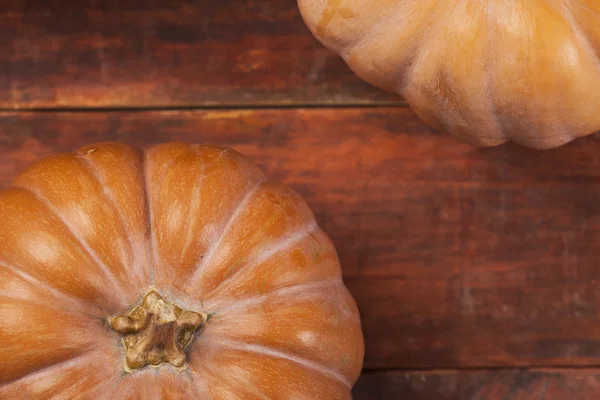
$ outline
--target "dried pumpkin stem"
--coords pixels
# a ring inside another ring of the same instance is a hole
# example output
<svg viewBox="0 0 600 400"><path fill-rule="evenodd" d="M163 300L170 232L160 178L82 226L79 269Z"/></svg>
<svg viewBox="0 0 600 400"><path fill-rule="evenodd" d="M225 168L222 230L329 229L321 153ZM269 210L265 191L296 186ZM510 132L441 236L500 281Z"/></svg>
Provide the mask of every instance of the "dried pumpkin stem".
<svg viewBox="0 0 600 400"><path fill-rule="evenodd" d="M156 290L151 290L145 296L141 305L135 308L126 314L120 315L108 321L112 328L122 334L122 342L126 352L125 361L125 367L128 371L141 368L147 365L157 366L163 363L168 363L178 367L183 367L186 360L184 351L193 338L194 332L206 322L207 314L184 310L179 305L166 301Z"/></svg>

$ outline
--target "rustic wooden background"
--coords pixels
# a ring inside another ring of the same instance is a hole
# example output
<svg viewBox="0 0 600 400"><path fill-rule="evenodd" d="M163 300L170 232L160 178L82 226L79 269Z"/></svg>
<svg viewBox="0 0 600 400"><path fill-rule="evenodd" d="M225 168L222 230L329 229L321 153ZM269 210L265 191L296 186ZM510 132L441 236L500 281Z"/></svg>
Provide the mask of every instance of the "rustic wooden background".
<svg viewBox="0 0 600 400"><path fill-rule="evenodd" d="M1 2L0 19L0 187L5 186L30 163L53 152L70 150L93 141L118 140L144 147L170 140L228 145L248 155L269 173L296 188L312 205L322 226L335 241L343 264L345 281L357 300L362 316L366 342L365 370L354 391L355 399L504 399L598 399L600 395L600 278L598 240L600 229L600 142L592 136L551 151L533 151L511 144L489 149L478 149L424 126L399 97L371 87L357 79L339 58L322 47L305 28L294 0L139 0L37 1Z"/></svg>

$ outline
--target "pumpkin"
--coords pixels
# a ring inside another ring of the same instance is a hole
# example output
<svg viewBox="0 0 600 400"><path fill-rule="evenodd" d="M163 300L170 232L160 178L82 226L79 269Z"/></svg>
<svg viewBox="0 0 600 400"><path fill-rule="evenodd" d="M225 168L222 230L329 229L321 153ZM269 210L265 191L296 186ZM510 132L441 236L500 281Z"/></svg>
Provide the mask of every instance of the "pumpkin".
<svg viewBox="0 0 600 400"><path fill-rule="evenodd" d="M373 0L298 0L301 14L312 32L324 45L341 55L353 71L363 79L381 88L397 92L404 97L417 115L440 131L448 131L467 141L480 146L493 146L512 140L529 147L542 149L555 147L600 129L600 16L600 1L587 0L545 1L517 0L513 1Z"/></svg>
<svg viewBox="0 0 600 400"><path fill-rule="evenodd" d="M170 143L142 151L117 143L100 143L69 153L52 156L28 168L10 187L0 192L0 341L3 356L0 365L0 398L120 399L347 399L362 367L363 339L357 306L342 282L338 257L329 237L319 228L309 207L291 188L265 178L262 172L241 154L226 148Z"/></svg>

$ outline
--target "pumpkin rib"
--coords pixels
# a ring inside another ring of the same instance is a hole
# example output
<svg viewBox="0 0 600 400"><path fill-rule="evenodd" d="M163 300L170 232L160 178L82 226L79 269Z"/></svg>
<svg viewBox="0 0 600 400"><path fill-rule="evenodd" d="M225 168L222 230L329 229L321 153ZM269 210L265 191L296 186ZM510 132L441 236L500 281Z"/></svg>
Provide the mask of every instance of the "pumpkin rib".
<svg viewBox="0 0 600 400"><path fill-rule="evenodd" d="M410 86L413 83L415 71L420 67L425 52L423 49L429 48L429 44L433 39L432 33L442 21L444 16L441 12L437 12L435 18L424 28L424 32L422 32L420 40L412 62L403 77L403 80L399 81L397 85L394 85L393 90L403 96L405 96L406 88ZM428 120L433 127L442 130L441 128L446 126L446 122L437 116L429 114L428 116ZM456 102L452 102L456 109L457 114L462 115L461 110ZM455 4L453 10L447 11L447 15L451 15L457 5ZM439 73L435 75L439 77ZM431 120L431 118L435 118L435 120Z"/></svg>
<svg viewBox="0 0 600 400"><path fill-rule="evenodd" d="M168 146L148 151L149 191L152 203L152 220L156 241L156 284L175 285L180 288L186 288L188 281L216 241L241 200L256 185L257 181L265 177L263 172L246 158L232 150L226 152L223 148L212 146L198 146L194 149L178 146ZM213 270L213 265L219 257L219 253L227 239L223 238L216 252L211 257L210 264L200 274L204 280ZM245 225L239 225L239 218L230 231ZM187 252L185 248L188 237L192 239ZM197 195L200 202L193 203L192 197ZM194 287L195 293L200 293L200 287ZM245 209L252 212L252 206ZM178 159L172 164L174 158Z"/></svg>
<svg viewBox="0 0 600 400"><path fill-rule="evenodd" d="M189 206L189 214L190 216L194 214L199 210L202 203L201 198L201 192L204 188L202 186L206 178L205 174L206 172L206 164L204 164L201 169L198 173L197 178L197 182L191 194L191 200ZM189 224L185 236L185 240L181 248L181 256L187 255L188 252L193 239L195 226L193 224Z"/></svg>
<svg viewBox="0 0 600 400"><path fill-rule="evenodd" d="M399 83L402 85L397 85L393 87L393 90L401 94L403 93L405 88L412 82L416 67L418 64L419 56L423 53L422 49L427 47L428 42L431 40L431 33L437 26L443 18L440 12L437 13L437 18L433 19L425 28L421 35L418 45L415 45L415 52L413 56L412 61L403 75L403 79ZM454 10L448 12L450 15Z"/></svg>
<svg viewBox="0 0 600 400"><path fill-rule="evenodd" d="M198 371L195 368L190 362L186 371L190 373L192 383L197 394L205 397L198 397L203 400L210 399L210 396L207 394L209 390L209 386L207 382L207 378Z"/></svg>
<svg viewBox="0 0 600 400"><path fill-rule="evenodd" d="M41 277L37 277L31 274L22 268L5 262L0 259L0 267L9 270L24 281L34 286L37 286L42 288L64 302L77 309L76 313L81 313L96 318L103 314L102 310L95 304L83 299L77 298L70 294L53 287ZM98 314L93 314L88 311L91 306ZM80 304L85 302L85 308Z"/></svg>
<svg viewBox="0 0 600 400"><path fill-rule="evenodd" d="M195 370L191 365L189 369L191 375L193 376L194 388L197 394L201 394L205 397L197 397L202 400L214 399L216 397L209 395L210 387L208 383L206 378L199 372ZM213 386L220 386L218 387L223 388L228 385L226 381L223 380L221 376L212 376L211 378ZM227 400L245 400L236 394L229 392L226 394L228 395ZM258 392L260 390L257 388L252 388L258 391L253 393L257 395L260 400L269 400L262 392ZM221 400L217 396L216 400ZM219 384L215 385L215 381ZM246 390L249 388L245 388Z"/></svg>
<svg viewBox="0 0 600 400"><path fill-rule="evenodd" d="M121 251L120 257L129 261L124 265L123 274L128 282L130 277L134 278L133 284L139 290L148 287L151 282L148 259L149 255L147 244L148 232L146 222L146 208L143 177L143 151L125 144L112 142L101 142L79 148L75 152L90 168L89 172L97 178L97 185L104 193L98 193L98 201L102 201L102 194L107 197L106 202L101 203L103 208L111 212L109 201L113 203L112 212L114 219L120 218L123 229L119 230L128 236L131 253L129 257ZM127 238L123 238L122 251L127 248ZM129 289L132 286L126 283Z"/></svg>
<svg viewBox="0 0 600 400"><path fill-rule="evenodd" d="M270 297L284 297L290 295L296 294L303 291L309 291L312 289L324 289L330 286L338 285L343 283L341 276L334 278L330 278L317 281L311 281L276 289L256 296L252 296L242 300L234 302L231 306L216 310L217 315L225 313L239 312L263 302ZM210 308L210 301L206 301L206 304L205 308L210 312L214 312Z"/></svg>
<svg viewBox="0 0 600 400"><path fill-rule="evenodd" d="M188 367L183 371L178 371L174 368L165 366L154 369L149 367L135 372L133 374L127 373L116 375L110 381L106 381L100 396L91 396L85 398L108 400L116 399L137 400L147 399L156 400L168 400L172 399L183 400L189 399L208 400L206 397L199 397L197 387L193 384L195 379Z"/></svg>
<svg viewBox="0 0 600 400"><path fill-rule="evenodd" d="M563 4L562 8L565 12L565 19L568 23L570 27L576 35L579 38L586 49L591 55L596 65L598 70L600 71L600 56L590 41L589 36L583 33L580 27L576 23L574 14L569 2L569 4Z"/></svg>
<svg viewBox="0 0 600 400"><path fill-rule="evenodd" d="M218 238L217 238L206 252L204 256L196 267L195 271L191 275L188 280L188 284L186 287L187 291L191 290L197 283L197 282L201 277L202 272L209 263L214 253L221 243L223 239L238 217L247 206L252 197L266 180L266 178L262 178L250 189L238 204L235 210L231 214L227 222L221 231Z"/></svg>
<svg viewBox="0 0 600 400"><path fill-rule="evenodd" d="M498 132L502 135L500 139L495 141L492 145L499 145L510 140L515 140L514 136L509 133L510 131L502 117L500 107L497 103L497 99L492 95L493 91L493 82L499 82L498 71L496 68L489 68L486 74L485 87L486 94L490 97L490 112L496 123L499 128ZM495 38L497 42L497 37L495 36L493 31L494 27L494 14L490 10L490 4L488 4L487 20L488 24L488 34L490 42ZM495 54L492 50L492 45L490 45L490 50L489 55ZM488 58L487 63L491 62ZM476 141L471 143L477 143Z"/></svg>
<svg viewBox="0 0 600 400"><path fill-rule="evenodd" d="M264 250L258 257L244 264L238 269L218 284L211 292L211 297L218 297L222 291L228 289L228 284L233 281L243 273L251 272L253 267L256 267L277 253L285 250L299 241L305 238L318 228L317 222L313 219L304 229L280 240L271 246L268 250Z"/></svg>
<svg viewBox="0 0 600 400"><path fill-rule="evenodd" d="M119 354L113 350L108 352L104 349L99 348L68 360L58 363L17 379L0 389L0 399L5 394L12 397L6 398L42 398L46 399L53 398L104 399L113 398L108 393L113 393L115 388L121 380L120 373L113 368L118 367L120 359ZM112 368L108 361L115 363Z"/></svg>
<svg viewBox="0 0 600 400"><path fill-rule="evenodd" d="M485 59L483 68L486 72L481 74L480 86L476 89L470 88L466 90L468 100L464 101L458 100L453 96L449 96L454 107L455 116L458 116L461 122L452 124L442 121L446 130L453 130L456 136L468 143L480 146L491 146L503 143L510 139L503 125L498 113L498 109L491 94L492 80L489 70L492 63L491 57L494 53L493 48L492 22L491 18L490 3L480 5L479 14L487 16L487 30L480 30L481 34L475 36L485 41L476 57ZM447 93L461 92L461 86L455 83L451 84L447 79L443 79ZM487 127L479 130L483 133L476 137L471 137L467 132L469 126ZM440 68L436 75L438 79L457 74L450 74L447 67ZM474 108L475 102L480 110L476 115L469 110ZM484 121L478 121L477 115L485 115ZM478 95L479 91L485 93L483 101ZM465 104L464 108L459 107L461 103ZM477 69L472 72L477 76ZM475 24L478 28L479 28L479 24Z"/></svg>
<svg viewBox="0 0 600 400"><path fill-rule="evenodd" d="M422 63L426 53L425 50L429 47L429 43L434 39L432 34L444 18L440 10L431 18L431 22L423 27L418 41L418 45L415 45L415 52L411 60L407 65L406 71L402 75L402 79L396 82L390 89L406 99L414 112L434 128L441 131L445 130L447 123L441 119L439 115L433 113L426 109L416 108L412 107L413 100L409 90L414 83L414 77ZM455 101L451 103L456 107L455 111L460 115L461 111ZM418 88L417 93L417 97L422 96L428 96ZM447 11L448 16L454 11ZM436 74L438 78L439 80L439 74ZM447 98L443 101L449 101Z"/></svg>
<svg viewBox="0 0 600 400"><path fill-rule="evenodd" d="M193 189L192 198L189 206L190 210L190 215L199 209L201 204L201 197L202 185L206 177L205 175L206 169L206 164L202 164L202 168L198 171L196 184ZM180 254L185 255L188 251L192 240L194 227L191 223L188 227L186 234L185 242L182 246ZM177 163L182 158L188 154L184 152L173 158L171 162L168 165L164 166L164 172L165 176L169 173L173 165ZM196 157L200 157L198 149L200 147L204 147L206 146L190 145L189 149Z"/></svg>
<svg viewBox="0 0 600 400"><path fill-rule="evenodd" d="M98 267L115 289L119 301L122 306L126 306L127 302L124 295L124 289L116 277L102 260L98 256L85 240L77 234L59 212L55 209L53 205L36 191L23 186L15 185L13 187L20 189L32 194L38 202L48 209L53 216L59 220L73 238L75 238L81 247Z"/></svg>
<svg viewBox="0 0 600 400"><path fill-rule="evenodd" d="M563 4L562 8L564 11L565 19L569 26L572 30L581 43L583 47L592 59L592 63L596 65L596 69L600 72L600 56L594 48L594 47L590 41L588 36L584 34L579 26L575 22L575 18L572 10L567 4ZM569 142L579 137L579 136L573 134L570 130L568 133L569 138L567 142Z"/></svg>
<svg viewBox="0 0 600 400"><path fill-rule="evenodd" d="M304 358L289 354L283 351L274 349L268 346L247 343L231 340L218 340L215 344L231 349L254 353L265 356L268 356L293 362L300 365L305 368L331 378L340 383L350 390L353 384L340 373L325 367L317 363Z"/></svg>
<svg viewBox="0 0 600 400"><path fill-rule="evenodd" d="M190 214L194 213L202 206L201 193L203 189L202 185L206 179L207 173L207 167L218 162L230 150L227 148L223 148L216 146L191 145L191 149L197 157L201 157L201 149L207 149L212 150L217 149L221 150L218 156L213 160L202 165L202 169L198 173L197 178L198 178L196 186L194 188L192 195L192 200L190 204ZM194 235L194 226L190 224L186 236L185 242L181 250L182 254L186 254L188 251Z"/></svg>
<svg viewBox="0 0 600 400"><path fill-rule="evenodd" d="M152 202L151 199L149 178L148 169L148 151L144 151L144 156L143 168L144 176L144 190L146 195L148 226L150 234L150 239L149 244L152 263L152 280L153 284L157 284L158 276L156 269L158 265L162 265L160 261L160 255L158 249L158 243L152 221L154 218ZM170 159L168 163L162 165L163 174L166 175L175 163L187 153L183 151ZM166 273L163 265L162 269L162 275L165 277Z"/></svg>
<svg viewBox="0 0 600 400"><path fill-rule="evenodd" d="M7 363L2 365L2 369L5 375L0 377L0 382L7 384L30 375L56 366L94 351L100 351L110 347L114 348L114 338L105 328L103 324L93 324L81 318L75 318L73 313L46 307L41 307L21 301L14 301L3 302L3 305L10 304L2 310L8 309L7 318L15 317L14 312L10 307L20 306L17 315L27 315L27 311L33 311L35 317L24 320L28 322L42 322L29 329L26 327L10 327L2 332L2 339L7 340L3 349L3 361ZM15 341L19 333L23 334L36 335L29 337L25 336L23 340ZM50 319L47 312L52 312L52 317L59 323L53 324ZM19 320L15 323L14 318L11 325L18 325Z"/></svg>
<svg viewBox="0 0 600 400"><path fill-rule="evenodd" d="M91 357L94 353L102 351L97 348L91 348L65 360L49 365L43 367L32 371L8 382L3 383L0 387L0 396L2 393L2 391L9 389L9 385L17 384L26 379L35 379L35 377L50 372L54 369L68 368L69 366L78 364L81 361Z"/></svg>
<svg viewBox="0 0 600 400"><path fill-rule="evenodd" d="M560 9L565 22L577 39L579 44L581 45L592 58L593 63L596 64L598 71L600 71L600 61L589 40L586 35L584 35L578 27L574 20L574 17L571 9L566 3L558 6ZM572 129L557 129L555 134L551 135L546 134L545 140L549 143L553 143L552 148L556 142L561 144L568 143L579 137L573 133ZM510 137L510 139L518 143L524 143L526 146L529 138L524 141L517 137ZM584 136L587 133L583 133Z"/></svg>
<svg viewBox="0 0 600 400"><path fill-rule="evenodd" d="M217 312L215 316L215 324L207 327L203 334L205 342L227 340L268 346L291 355L301 357L340 373L353 383L357 380L360 370L359 365L354 360L362 356L363 350L357 339L360 335L360 322L356 306L345 287L339 282L334 286L298 292L294 292L292 296L267 297L262 301L249 305L243 310L229 312ZM202 348L201 342L197 350Z"/></svg>
<svg viewBox="0 0 600 400"><path fill-rule="evenodd" d="M281 399L321 399L325 400L336 399L351 399L350 390L341 382L327 375L319 373L291 360L261 353L219 345L219 343L213 343L211 349L203 353L203 357L195 358L196 362L191 366L190 371L196 375L201 374L206 377L207 385L197 388L206 396L201 399L214 399L241 400L252 399L256 400Z"/></svg>
<svg viewBox="0 0 600 400"><path fill-rule="evenodd" d="M215 397L208 394L210 391L208 384L204 380L204 385L201 389L196 385L196 393L202 393L204 397L198 397L202 400L215 399L219 400L225 396ZM254 387L252 388L244 388L245 391L252 390L252 393L244 392L243 395L253 395L252 399L267 400L271 400L259 389ZM228 382L224 381L221 377L212 377L213 385L218 386L222 389L228 385ZM227 400L246 400L236 393L235 394L228 390L227 395ZM200 373L193 371L192 374L197 378L201 376Z"/></svg>
<svg viewBox="0 0 600 400"><path fill-rule="evenodd" d="M370 37L375 29L374 28L397 17L397 14L391 13L392 14L383 15L375 21L370 29L367 29L344 46L339 50L342 57L343 58L357 46ZM318 37L321 39L326 39L322 34ZM325 30L323 33L327 32Z"/></svg>
<svg viewBox="0 0 600 400"><path fill-rule="evenodd" d="M134 247L131 240L132 234L129 230L122 215L118 208L113 196L106 190L107 186L97 171L95 164L88 158L80 154L76 154L76 158L81 164L97 182L102 189L101 193L109 206L114 212L117 217L127 237L127 242L129 249L129 254L130 260L123 264L131 267L134 254ZM137 273L136 277L140 283L144 281ZM127 267L126 272L129 277L131 269Z"/></svg>
<svg viewBox="0 0 600 400"><path fill-rule="evenodd" d="M419 40L411 45L411 49L406 54L410 53L410 57L407 56L404 61L397 66L395 71L385 78L391 81L399 81L406 85L410 80L412 73L414 62L418 55L418 50L429 31L427 28L427 31L423 32ZM399 12L385 15L375 22L372 27L358 37L346 46L339 50L339 54L345 62L351 65L351 53L366 40L372 40L377 26L393 20L398 17ZM372 84L384 90L401 93L402 89L395 86L391 88L371 82ZM353 71L356 69L351 67Z"/></svg>
<svg viewBox="0 0 600 400"><path fill-rule="evenodd" d="M507 131L503 125L498 111L498 107L491 95L491 89L493 80L490 71L489 73L484 74L485 78L484 83L485 85L483 89L489 98L489 110L494 124L497 128L497 131L501 137L499 140L502 142L500 144L513 139L508 135ZM487 25L488 33L488 56L486 60L486 64L488 67L491 62L491 54L494 54L494 45L492 31L492 22L491 17L490 6L488 3L487 7L488 27ZM492 139L498 142L498 139Z"/></svg>
<svg viewBox="0 0 600 400"><path fill-rule="evenodd" d="M146 225L150 236L146 242L146 250L149 255L147 258L147 262L149 263L150 279L152 283L156 283L156 269L155 258L157 255L156 250L156 238L152 222L152 214L151 197L149 191L149 185L148 178L149 180L148 167L148 151L143 151L142 158L142 170L143 174L142 178L142 186L144 191L146 210L145 209Z"/></svg>

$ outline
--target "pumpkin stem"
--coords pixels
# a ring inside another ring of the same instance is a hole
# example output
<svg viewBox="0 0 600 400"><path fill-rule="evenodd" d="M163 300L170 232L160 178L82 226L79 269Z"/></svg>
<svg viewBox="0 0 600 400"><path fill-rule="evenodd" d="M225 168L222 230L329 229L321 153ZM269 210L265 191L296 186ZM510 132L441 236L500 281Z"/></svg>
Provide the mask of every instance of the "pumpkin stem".
<svg viewBox="0 0 600 400"><path fill-rule="evenodd" d="M148 365L157 366L163 363L169 363L177 367L183 367L186 359L184 349L189 345L193 338L194 332L206 322L207 314L184 310L179 305L166 301L156 290L150 290L143 299L142 304L126 314L120 315L109 320L110 326L116 331L122 334L122 342L126 352L125 361L125 368L129 373L134 369L138 369Z"/></svg>

